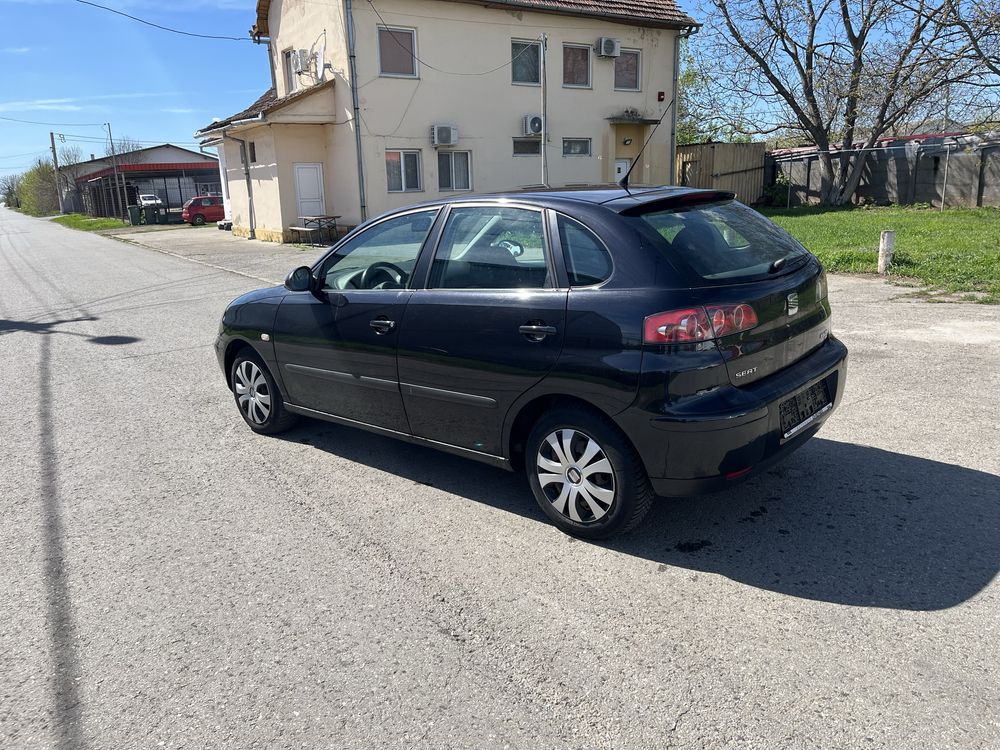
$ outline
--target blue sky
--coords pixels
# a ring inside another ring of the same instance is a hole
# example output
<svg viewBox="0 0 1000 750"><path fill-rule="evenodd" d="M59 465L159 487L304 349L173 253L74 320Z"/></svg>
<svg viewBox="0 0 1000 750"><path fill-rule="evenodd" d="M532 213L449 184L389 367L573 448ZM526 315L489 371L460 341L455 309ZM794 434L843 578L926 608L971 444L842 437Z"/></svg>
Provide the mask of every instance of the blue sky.
<svg viewBox="0 0 1000 750"><path fill-rule="evenodd" d="M86 155L103 156L105 148L101 142L79 142L79 137L102 138L103 128L70 124L111 122L115 137L128 136L135 140L191 145L193 132L216 117L225 117L246 107L270 85L265 44L191 38L158 30L71 0L0 0L0 16L5 33L0 43L0 117L67 125L31 125L0 119L0 174L23 171L37 155L48 154L49 130L65 134L68 142L77 142ZM255 0L175 0L160 4L130 0L94 0L99 3L165 26L198 33L244 37L255 20Z"/></svg>

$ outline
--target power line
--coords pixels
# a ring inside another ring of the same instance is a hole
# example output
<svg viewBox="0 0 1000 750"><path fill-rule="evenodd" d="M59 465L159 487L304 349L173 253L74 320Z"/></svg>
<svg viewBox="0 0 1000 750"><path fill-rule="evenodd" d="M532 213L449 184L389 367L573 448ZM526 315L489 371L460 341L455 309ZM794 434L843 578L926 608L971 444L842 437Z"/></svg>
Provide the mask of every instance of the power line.
<svg viewBox="0 0 1000 750"><path fill-rule="evenodd" d="M27 124L48 126L57 127L103 127L104 123L57 123L25 120L1 116L0 116L0 120L4 120L12 122Z"/></svg>
<svg viewBox="0 0 1000 750"><path fill-rule="evenodd" d="M206 39L220 40L243 41L253 42L249 37L235 37L229 36L207 35L180 30L164 26L139 18L118 10L86 0L76 0L76 2L98 8L127 18L154 28L181 35Z"/></svg>

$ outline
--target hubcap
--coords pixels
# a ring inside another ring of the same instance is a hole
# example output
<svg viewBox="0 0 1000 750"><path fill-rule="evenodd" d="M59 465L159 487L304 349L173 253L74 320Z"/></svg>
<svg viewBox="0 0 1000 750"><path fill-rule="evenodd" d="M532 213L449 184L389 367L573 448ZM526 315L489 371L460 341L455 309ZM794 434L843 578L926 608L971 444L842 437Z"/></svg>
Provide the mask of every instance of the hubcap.
<svg viewBox="0 0 1000 750"><path fill-rule="evenodd" d="M615 497L614 474L610 463L600 445L585 433L571 429L561 429L551 433L541 442L536 459L537 478L544 494L557 512L578 523L592 523L598 521L609 512Z"/></svg>
<svg viewBox="0 0 1000 750"><path fill-rule="evenodd" d="M234 376L234 389L239 407L246 418L254 424L261 425L268 419L271 409L271 397L266 380L260 368L253 362L249 360L244 360L237 367Z"/></svg>

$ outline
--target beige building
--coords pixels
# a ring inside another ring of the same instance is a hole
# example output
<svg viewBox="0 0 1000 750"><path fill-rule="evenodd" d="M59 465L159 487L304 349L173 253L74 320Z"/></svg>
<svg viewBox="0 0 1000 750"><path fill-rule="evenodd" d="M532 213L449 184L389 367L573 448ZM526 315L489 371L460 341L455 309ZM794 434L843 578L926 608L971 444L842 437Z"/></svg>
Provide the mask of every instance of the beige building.
<svg viewBox="0 0 1000 750"><path fill-rule="evenodd" d="M319 3L308 0L258 0L254 38L269 45L273 87L246 110L207 126L195 134L204 144L217 146L235 234L279 241L292 239L302 216L338 215L340 226L350 226L389 209L461 191L489 192L547 184L554 187L614 182L631 167L647 137L652 139L629 177L632 184L670 182L673 173L674 107L678 39L697 25L670 0L518 0L484 3L441 0L385 0Z"/></svg>

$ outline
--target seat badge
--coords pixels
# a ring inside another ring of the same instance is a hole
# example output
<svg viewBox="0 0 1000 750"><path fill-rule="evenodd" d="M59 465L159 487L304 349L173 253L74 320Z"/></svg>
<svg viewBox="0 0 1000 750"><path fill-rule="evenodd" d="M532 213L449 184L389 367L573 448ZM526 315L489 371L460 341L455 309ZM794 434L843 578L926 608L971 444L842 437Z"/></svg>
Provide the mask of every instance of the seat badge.
<svg viewBox="0 0 1000 750"><path fill-rule="evenodd" d="M798 292L792 292L787 295L787 311L789 316L793 316L798 312L799 306Z"/></svg>

